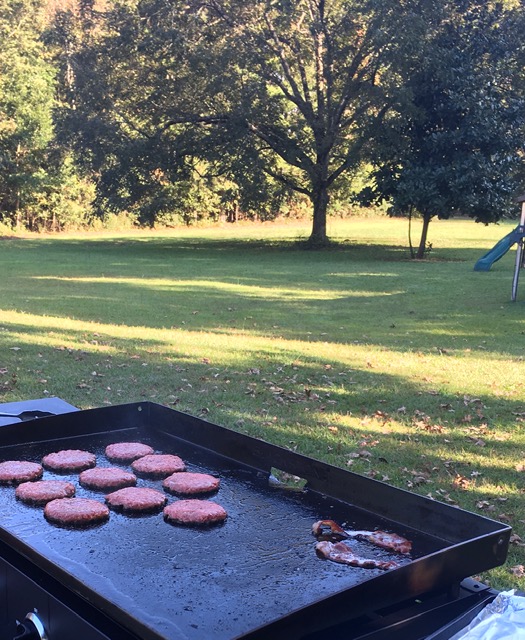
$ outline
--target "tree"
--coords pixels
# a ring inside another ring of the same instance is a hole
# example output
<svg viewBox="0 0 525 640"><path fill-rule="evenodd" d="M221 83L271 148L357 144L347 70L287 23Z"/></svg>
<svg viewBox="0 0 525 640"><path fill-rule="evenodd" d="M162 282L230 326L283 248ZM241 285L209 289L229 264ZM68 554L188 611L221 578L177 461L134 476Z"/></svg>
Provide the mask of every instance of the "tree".
<svg viewBox="0 0 525 640"><path fill-rule="evenodd" d="M104 166L105 177L117 174L106 169L119 167L124 154L128 161L126 176L138 175L136 183L142 189L156 175L171 183L197 159L209 163L209 171L235 181L247 199L278 192L274 183L309 197L314 215L310 243L316 245L327 242L326 219L331 190L343 174L359 169L372 133L394 105L399 69L408 58L403 53L417 38L417 24L399 10L399 3L388 0L250 0L190 0L180 4L165 0L142 0L115 5L93 42L78 54L75 113L69 112L83 134L83 145L95 131L98 137L89 144L95 165ZM124 150L125 139L141 154L140 168ZM133 189L129 184L119 191L127 197Z"/></svg>
<svg viewBox="0 0 525 640"><path fill-rule="evenodd" d="M469 0L432 6L426 14L428 29L427 37L419 54L418 70L405 81L412 98L403 114L395 114L385 126L375 149L375 188L364 193L366 199L389 200L392 214L421 215L423 224L419 245L413 257L422 258L425 254L429 224L433 217L446 218L456 214L467 215L485 223L496 221L508 212L518 187L516 179L522 163L521 154L525 113L525 102L522 91L517 91L516 81L521 73L517 58L522 30L522 19L518 13L505 10L501 5Z"/></svg>
<svg viewBox="0 0 525 640"><path fill-rule="evenodd" d="M54 100L54 87L53 68L45 59L40 38L42 7L39 0L0 0L0 214L0 218L20 225L22 213L34 203L36 194L41 190L45 175L46 148L53 136L52 111Z"/></svg>
<svg viewBox="0 0 525 640"><path fill-rule="evenodd" d="M136 211L141 221L151 223L185 201L195 175L224 191L233 182L236 202L260 209L294 191L311 199L313 219L310 245L327 243L326 220L330 197L345 176L359 170L364 160L375 163L373 199L391 199L394 211L421 213L425 224L418 254L424 252L428 225L433 216L446 217L460 211L481 220L493 219L511 188L506 169L514 169L516 143L512 135L521 125L521 99L513 95L514 74L508 74L510 55L517 43L515 12L497 4L468 0L294 0L187 0L183 3L166 0L116 0L109 12L86 10L69 34L65 64L68 91L62 129L97 176L100 207Z"/></svg>

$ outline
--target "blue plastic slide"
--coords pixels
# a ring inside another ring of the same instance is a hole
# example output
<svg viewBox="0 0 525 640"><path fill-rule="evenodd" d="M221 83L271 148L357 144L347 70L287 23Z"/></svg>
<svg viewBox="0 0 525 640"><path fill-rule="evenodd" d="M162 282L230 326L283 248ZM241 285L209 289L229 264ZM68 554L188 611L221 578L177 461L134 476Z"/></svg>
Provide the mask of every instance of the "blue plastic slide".
<svg viewBox="0 0 525 640"><path fill-rule="evenodd" d="M507 253L513 244L520 241L520 239L524 237L523 227L518 226L499 241L493 248L477 261L474 267L474 271L489 271L492 265Z"/></svg>

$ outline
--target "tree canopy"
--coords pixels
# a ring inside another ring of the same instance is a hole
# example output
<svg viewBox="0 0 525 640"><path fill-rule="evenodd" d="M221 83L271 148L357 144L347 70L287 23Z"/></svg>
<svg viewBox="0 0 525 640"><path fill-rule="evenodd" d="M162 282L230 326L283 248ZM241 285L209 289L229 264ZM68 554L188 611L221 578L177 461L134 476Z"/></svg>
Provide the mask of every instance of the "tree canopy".
<svg viewBox="0 0 525 640"><path fill-rule="evenodd" d="M467 215L486 223L496 221L509 211L516 188L522 163L521 143L525 121L525 95L515 86L522 69L519 35L523 28L523 17L505 11L501 4L455 2L442 8L436 21L434 6L427 22L436 24L432 36L421 48L418 68L406 81L405 85L411 96L410 108L394 116L381 133L374 148L375 162L374 179L375 187L366 194L376 201L387 200L394 214L420 213L423 218L423 229L416 256L420 258L424 255L429 221L434 217L447 218L455 214Z"/></svg>
<svg viewBox="0 0 525 640"><path fill-rule="evenodd" d="M16 117L18 131L39 131L42 137L31 142L33 167L45 166L36 157L40 144L61 167L67 157L79 176L87 175L96 186L98 211L133 211L141 222L152 224L176 209L190 220L192 209L253 210L267 216L295 197L309 200L312 214L311 245L327 243L326 223L331 199L342 184L366 166L372 167L371 185L362 197L370 201L386 200L395 212L422 214L426 225L434 215L445 217L461 212L483 221L496 220L506 209L520 177L523 134L523 53L520 41L521 13L512 6L471 0L293 0L71 0L61 3L48 1L46 27L34 27L19 50L38 59L31 67L39 82L31 82L31 95L22 100L40 126L32 129L20 111ZM1 214L9 217L20 203L16 187L5 186ZM39 0L19 0L8 5L29 16ZM5 69L11 88L17 85L15 63ZM15 102L24 92L6 89L5 95ZM5 131L10 116L1 114L0 125ZM7 12L2 23L8 30L13 19ZM22 175L33 175L28 164Z"/></svg>
<svg viewBox="0 0 525 640"><path fill-rule="evenodd" d="M11 218L19 222L20 212L34 201L41 189L45 174L43 170L46 149L53 137L52 113L53 97L53 68L44 58L42 45L39 39L38 23L40 8L37 0L0 0L0 98L0 216Z"/></svg>

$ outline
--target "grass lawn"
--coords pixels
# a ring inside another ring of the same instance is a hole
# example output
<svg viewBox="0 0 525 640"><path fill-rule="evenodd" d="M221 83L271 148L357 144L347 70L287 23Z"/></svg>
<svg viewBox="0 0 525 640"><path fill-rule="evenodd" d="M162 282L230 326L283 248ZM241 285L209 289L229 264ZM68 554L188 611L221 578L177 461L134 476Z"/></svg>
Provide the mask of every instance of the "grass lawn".
<svg viewBox="0 0 525 640"><path fill-rule="evenodd" d="M525 588L525 417L525 275L517 303L510 300L515 251L511 251L486 273L473 272L474 263L517 223L485 227L463 220L432 222L430 237L434 250L419 264L407 258L407 221L375 218L331 222L329 232L339 242L328 251L303 251L295 241L308 236L308 223L233 225L214 228L103 235L24 236L0 239L0 402L54 395L82 408L150 399L326 461L511 524L515 532L507 565L481 577L497 588Z"/></svg>

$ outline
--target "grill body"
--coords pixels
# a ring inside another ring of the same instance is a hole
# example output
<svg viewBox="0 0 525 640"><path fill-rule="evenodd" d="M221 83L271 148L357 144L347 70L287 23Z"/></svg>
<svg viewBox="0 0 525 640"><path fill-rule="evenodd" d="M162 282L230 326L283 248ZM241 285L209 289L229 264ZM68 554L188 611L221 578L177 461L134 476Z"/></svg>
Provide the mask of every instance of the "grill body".
<svg viewBox="0 0 525 640"><path fill-rule="evenodd" d="M157 517L134 519L112 514L108 524L91 531L70 531L50 526L36 509L19 505L8 488L0 489L0 552L5 610L3 624L7 629L36 608L47 623L49 640L72 640L71 627L79 628L78 640L120 639L124 640L277 639L296 640L349 624L356 629L366 615L410 602L423 594L450 593L466 577L505 562L511 528L497 522L438 503L152 403L135 403L72 413L7 426L0 430L0 459L38 459L58 448L86 448L92 450L103 465L104 446L115 441L140 440L152 444L156 450L180 454L194 470L218 473L222 484L216 500L225 505L230 516L223 527L202 531L174 528ZM313 521L326 518L345 521L357 529L378 527L405 535L415 542L413 559L400 559L400 568L386 572L351 569L315 558L310 530ZM307 489L296 493L269 483L274 468L302 477Z"/></svg>

